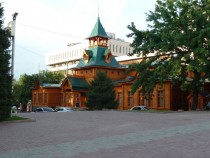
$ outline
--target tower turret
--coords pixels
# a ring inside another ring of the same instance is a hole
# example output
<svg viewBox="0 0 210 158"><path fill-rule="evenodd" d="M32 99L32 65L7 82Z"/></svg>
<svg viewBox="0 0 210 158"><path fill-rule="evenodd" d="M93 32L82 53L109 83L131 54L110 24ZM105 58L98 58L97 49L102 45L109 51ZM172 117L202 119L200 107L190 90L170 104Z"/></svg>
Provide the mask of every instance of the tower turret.
<svg viewBox="0 0 210 158"><path fill-rule="evenodd" d="M100 18L98 17L97 21L90 35L87 39L89 40L89 48L97 46L105 47L109 47L107 46L109 37L106 33L100 21Z"/></svg>

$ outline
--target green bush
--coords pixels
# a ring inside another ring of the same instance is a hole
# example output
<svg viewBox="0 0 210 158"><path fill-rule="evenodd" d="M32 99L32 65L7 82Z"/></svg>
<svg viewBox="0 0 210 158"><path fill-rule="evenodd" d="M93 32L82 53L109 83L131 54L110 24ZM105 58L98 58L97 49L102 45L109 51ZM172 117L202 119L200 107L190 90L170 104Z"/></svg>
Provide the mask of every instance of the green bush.
<svg viewBox="0 0 210 158"><path fill-rule="evenodd" d="M6 120L7 118L11 117L11 107L9 106L0 106L0 121Z"/></svg>

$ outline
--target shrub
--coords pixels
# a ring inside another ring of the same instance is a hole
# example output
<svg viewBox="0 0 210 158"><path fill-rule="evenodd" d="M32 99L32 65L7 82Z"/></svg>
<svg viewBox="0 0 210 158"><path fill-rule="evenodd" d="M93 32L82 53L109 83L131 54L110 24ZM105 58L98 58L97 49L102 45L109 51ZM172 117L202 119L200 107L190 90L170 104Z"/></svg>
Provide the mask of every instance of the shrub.
<svg viewBox="0 0 210 158"><path fill-rule="evenodd" d="M0 121L7 120L5 119L11 117L11 108L8 106L0 106Z"/></svg>

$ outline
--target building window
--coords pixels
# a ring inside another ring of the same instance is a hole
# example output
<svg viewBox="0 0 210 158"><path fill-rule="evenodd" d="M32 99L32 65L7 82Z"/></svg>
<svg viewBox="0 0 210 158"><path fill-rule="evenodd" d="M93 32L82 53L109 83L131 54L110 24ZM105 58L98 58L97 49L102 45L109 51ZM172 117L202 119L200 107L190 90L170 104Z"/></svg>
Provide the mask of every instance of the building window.
<svg viewBox="0 0 210 158"><path fill-rule="evenodd" d="M38 96L38 103L41 104L42 104L42 93L39 93Z"/></svg>
<svg viewBox="0 0 210 158"><path fill-rule="evenodd" d="M116 46L116 53L118 51L117 44Z"/></svg>
<svg viewBox="0 0 210 158"><path fill-rule="evenodd" d="M133 96L131 92L132 91L128 91L128 106L133 106Z"/></svg>
<svg viewBox="0 0 210 158"><path fill-rule="evenodd" d="M139 106L144 105L142 106L150 107L150 102L152 99L153 94L152 93L144 95L143 94L141 91L138 91L138 104Z"/></svg>
<svg viewBox="0 0 210 158"><path fill-rule="evenodd" d="M66 93L65 98L65 102L67 106L68 103L68 93Z"/></svg>
<svg viewBox="0 0 210 158"><path fill-rule="evenodd" d="M123 100L122 99L122 92L118 92L118 101L119 105L122 105L123 101L122 103Z"/></svg>
<svg viewBox="0 0 210 158"><path fill-rule="evenodd" d="M149 107L149 99L148 99L145 97L143 97L143 105L147 107L148 105Z"/></svg>
<svg viewBox="0 0 210 158"><path fill-rule="evenodd" d="M36 95L35 93L34 95L34 103L36 103L37 102Z"/></svg>
<svg viewBox="0 0 210 158"><path fill-rule="evenodd" d="M92 39L90 42L90 46L93 46L94 41Z"/></svg>
<svg viewBox="0 0 210 158"><path fill-rule="evenodd" d="M47 103L47 93L44 93L44 103Z"/></svg>
<svg viewBox="0 0 210 158"><path fill-rule="evenodd" d="M72 92L70 95L70 102L71 106L73 106L74 94Z"/></svg>
<svg viewBox="0 0 210 158"><path fill-rule="evenodd" d="M113 50L112 49L113 53L115 49L114 48L115 46L113 44L113 48L112 46Z"/></svg>
<svg viewBox="0 0 210 158"><path fill-rule="evenodd" d="M157 100L158 105L156 106L160 107L164 107L164 94L163 90L158 90L157 94L158 92L157 96L159 97L157 97L158 101Z"/></svg>
<svg viewBox="0 0 210 158"><path fill-rule="evenodd" d="M76 96L76 107L80 107L80 97L78 93Z"/></svg>
<svg viewBox="0 0 210 158"><path fill-rule="evenodd" d="M146 105L144 103L144 99L143 95L141 91L138 91L138 104L139 106L144 105Z"/></svg>
<svg viewBox="0 0 210 158"><path fill-rule="evenodd" d="M121 53L121 46L119 46L119 53Z"/></svg>
<svg viewBox="0 0 210 158"><path fill-rule="evenodd" d="M63 94L61 92L59 100L61 106L63 103Z"/></svg>

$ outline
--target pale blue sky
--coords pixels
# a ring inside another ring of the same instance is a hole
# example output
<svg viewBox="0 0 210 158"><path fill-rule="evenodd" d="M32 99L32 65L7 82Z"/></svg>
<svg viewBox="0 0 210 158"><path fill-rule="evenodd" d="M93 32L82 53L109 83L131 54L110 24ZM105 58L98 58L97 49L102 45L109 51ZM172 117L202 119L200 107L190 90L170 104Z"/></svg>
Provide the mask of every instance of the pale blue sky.
<svg viewBox="0 0 210 158"><path fill-rule="evenodd" d="M146 18L145 14L150 10L154 10L156 0L79 0L14 0L0 0L3 4L5 10L4 15L5 22L5 27L8 22L12 20L12 13L18 12L16 24L16 31L15 64L14 73L16 80L21 75L25 73L28 74L38 73L39 69L41 70L46 69L45 62L45 56L47 53L65 49L68 43L79 42L86 38L91 32L97 19L98 13L98 5L99 7L99 14L102 24L107 32L115 33L117 38L121 38L127 41L132 41L132 39L127 39L126 35L131 32L126 27L132 22L134 22L138 29L146 29ZM42 29L65 34L69 36L67 36L41 30Z"/></svg>

